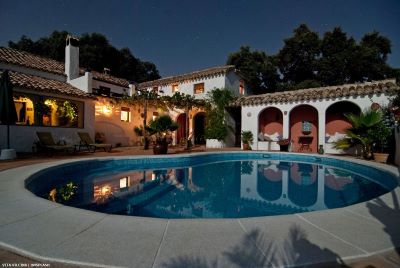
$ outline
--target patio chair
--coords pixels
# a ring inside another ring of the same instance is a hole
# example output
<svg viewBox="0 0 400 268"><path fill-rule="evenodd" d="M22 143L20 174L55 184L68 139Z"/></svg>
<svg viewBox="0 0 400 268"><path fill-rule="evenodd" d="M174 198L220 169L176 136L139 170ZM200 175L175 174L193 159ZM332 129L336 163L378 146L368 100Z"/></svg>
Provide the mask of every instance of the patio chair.
<svg viewBox="0 0 400 268"><path fill-rule="evenodd" d="M112 145L110 144L99 143L95 143L87 132L78 132L78 134L80 138L79 150L82 148L80 147L85 147L87 148L89 152L93 152L94 153L98 148L104 149L105 152L110 152L112 148Z"/></svg>
<svg viewBox="0 0 400 268"><path fill-rule="evenodd" d="M55 142L51 133L49 132L36 132L37 136L39 140L38 145L41 149L48 152L48 153L52 153L58 151L64 151L68 152L69 151L75 152L75 147L76 146L64 144L66 143L62 141L60 141L57 143Z"/></svg>

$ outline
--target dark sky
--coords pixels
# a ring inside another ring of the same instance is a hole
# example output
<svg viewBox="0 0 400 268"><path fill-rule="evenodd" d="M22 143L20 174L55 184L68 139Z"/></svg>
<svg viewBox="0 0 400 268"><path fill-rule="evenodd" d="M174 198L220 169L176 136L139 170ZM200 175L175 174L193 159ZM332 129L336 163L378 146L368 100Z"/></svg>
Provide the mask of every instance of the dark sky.
<svg viewBox="0 0 400 268"><path fill-rule="evenodd" d="M338 26L358 41L366 33L376 30L392 41L392 53L389 58L389 63L394 67L400 67L400 0L235 0L140 0L133 1L88 0L82 1L68 0L0 0L0 46L6 46L9 40L17 41L23 34L35 40L48 35L55 30L65 30L77 35L88 32L98 32L106 35L111 44L118 48L128 47L134 55L142 60L150 61L156 64L162 76L174 75L225 64L229 53L237 51L242 45L249 45L254 49L262 50L269 54L275 54L283 45L283 40L291 36L293 30L301 23L305 23L313 30L322 34Z"/></svg>

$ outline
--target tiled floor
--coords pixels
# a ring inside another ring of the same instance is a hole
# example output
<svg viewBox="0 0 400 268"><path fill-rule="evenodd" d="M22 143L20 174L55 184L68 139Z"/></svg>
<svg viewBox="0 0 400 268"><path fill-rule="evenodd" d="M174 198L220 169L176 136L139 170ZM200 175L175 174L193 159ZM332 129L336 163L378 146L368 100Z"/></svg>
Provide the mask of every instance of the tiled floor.
<svg viewBox="0 0 400 268"><path fill-rule="evenodd" d="M52 156L27 154L25 155L21 155L19 159L12 161L0 161L0 171L17 167L46 162L69 159L76 159L95 156L96 157L122 156L131 155L153 155L152 150L145 151L141 148L135 147L124 147L122 148L116 148L110 153L102 152L100 151L93 154L91 153L79 153L72 155L59 154ZM385 267L400 267L400 258L398 252L393 250L374 255L366 258L349 260L345 260L343 264L333 263L328 263L313 265L309 267L354 267L358 268ZM0 264L9 263L50 263L52 267L78 267L73 265L38 260L15 253L11 250L0 248ZM181 147L179 148L171 148L169 152L171 154L188 153ZM203 147L195 147L192 151L196 152L211 151L206 149ZM239 148L227 148L223 150L239 150Z"/></svg>

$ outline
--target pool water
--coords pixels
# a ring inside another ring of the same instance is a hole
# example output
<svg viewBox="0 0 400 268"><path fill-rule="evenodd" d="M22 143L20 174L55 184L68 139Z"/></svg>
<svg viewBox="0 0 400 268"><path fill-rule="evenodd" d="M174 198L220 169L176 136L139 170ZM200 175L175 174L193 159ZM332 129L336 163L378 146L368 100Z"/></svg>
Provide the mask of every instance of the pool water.
<svg viewBox="0 0 400 268"><path fill-rule="evenodd" d="M49 200L80 208L112 214L165 218L236 218L290 214L343 207L372 199L391 190L388 186L368 176L369 172L357 170L351 171L325 164L257 158L259 159L231 160L188 165L170 164L155 164L156 168L150 168L149 161L146 168L138 169L136 165L130 169L125 164L112 168L108 165L98 165L94 168L71 172L51 173L54 179L42 174L29 183L29 188L38 195ZM46 183L38 183L42 177L47 177Z"/></svg>

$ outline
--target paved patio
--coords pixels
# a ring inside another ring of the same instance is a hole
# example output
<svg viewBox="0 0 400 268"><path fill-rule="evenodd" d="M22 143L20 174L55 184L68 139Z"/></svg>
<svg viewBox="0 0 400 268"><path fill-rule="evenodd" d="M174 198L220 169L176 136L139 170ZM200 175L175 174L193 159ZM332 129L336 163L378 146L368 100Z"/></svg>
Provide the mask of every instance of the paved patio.
<svg viewBox="0 0 400 268"><path fill-rule="evenodd" d="M84 266L167 267L263 267L287 265L296 266L316 264L322 267L333 267L349 265L353 267L400 267L400 259L395 249L400 246L400 209L398 198L400 191L398 187L393 191L373 200L344 208L282 216L235 219L174 220L108 215L64 206L38 198L24 188L24 179L42 168L85 158L99 157L122 158L142 154L153 154L138 148L116 148L113 153L105 153L85 154L49 157L31 157L8 162L0 162L0 217L0 259L2 263L29 262L39 261L65 267ZM373 164L398 174L397 168L368 161L368 165ZM184 152L181 147L171 150L172 154ZM201 146L193 151L206 151ZM350 159L357 162L362 160Z"/></svg>

